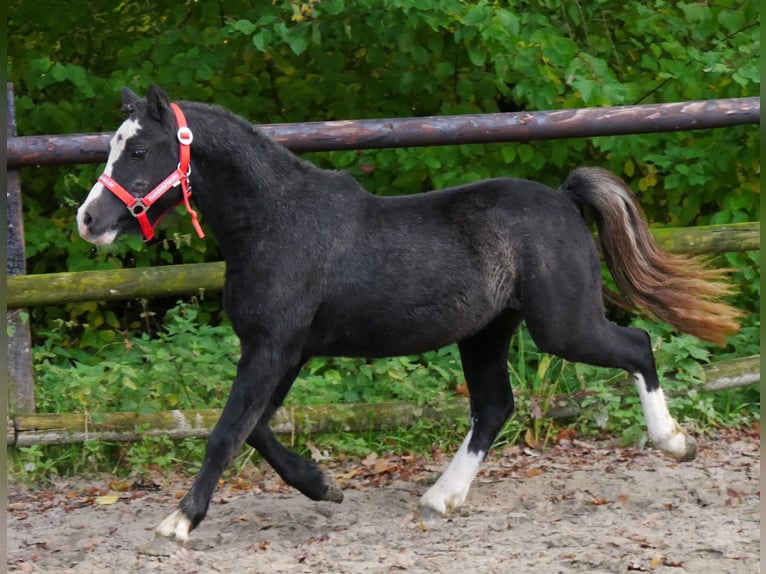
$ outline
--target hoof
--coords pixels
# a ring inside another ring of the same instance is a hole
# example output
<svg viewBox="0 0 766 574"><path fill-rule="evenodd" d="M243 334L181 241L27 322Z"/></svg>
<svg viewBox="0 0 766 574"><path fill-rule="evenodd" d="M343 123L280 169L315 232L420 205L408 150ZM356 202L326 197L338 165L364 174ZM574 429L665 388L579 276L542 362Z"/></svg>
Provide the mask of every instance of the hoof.
<svg viewBox="0 0 766 574"><path fill-rule="evenodd" d="M188 540L191 527L191 521L179 508L163 520L155 530L155 535L159 537L169 538L173 538L181 544L185 544Z"/></svg>
<svg viewBox="0 0 766 574"><path fill-rule="evenodd" d="M687 434L685 435L686 447L686 451L684 455L678 458L680 461L685 462L691 461L696 458L697 450L697 444L694 438Z"/></svg>
<svg viewBox="0 0 766 574"><path fill-rule="evenodd" d="M419 511L417 515L420 520L424 522L432 522L440 518L445 514L429 505L425 504L421 504L419 507Z"/></svg>
<svg viewBox="0 0 766 574"><path fill-rule="evenodd" d="M682 449L676 450L664 450L663 452L668 456L682 462L686 462L694 460L696 458L697 450L697 444L695 439L686 433L680 433L676 435L675 439L682 437L684 444Z"/></svg>
<svg viewBox="0 0 766 574"><path fill-rule="evenodd" d="M337 503L341 503L344 497L343 492L339 485L332 479L325 477L326 484L324 494L323 492L322 500Z"/></svg>
<svg viewBox="0 0 766 574"><path fill-rule="evenodd" d="M185 549L185 545L179 544L176 540L160 535L155 530L155 535L152 540L138 547L138 552L145 555L165 558L177 555L180 551Z"/></svg>

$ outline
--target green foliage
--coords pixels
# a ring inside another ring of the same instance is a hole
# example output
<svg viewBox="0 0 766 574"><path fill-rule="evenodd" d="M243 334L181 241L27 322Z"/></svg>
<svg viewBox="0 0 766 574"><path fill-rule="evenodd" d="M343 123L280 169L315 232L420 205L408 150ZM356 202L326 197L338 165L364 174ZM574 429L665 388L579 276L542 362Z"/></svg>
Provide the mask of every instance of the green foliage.
<svg viewBox="0 0 766 574"><path fill-rule="evenodd" d="M161 410L223 407L235 374L239 351L239 341L228 324L213 326L200 319L198 306L180 303L166 314L164 323L154 338L145 333L115 341L102 347L95 353L60 345L62 331L47 330L44 343L34 349L35 375L38 389L37 402L39 412L86 412L123 411L149 413ZM306 365L288 397L287 404L312 405L344 402L411 401L421 404L437 401L463 380L456 346L420 355L370 361L344 358L315 358Z"/></svg>
<svg viewBox="0 0 766 574"><path fill-rule="evenodd" d="M287 403L300 405L390 401L394 400L415 402L421 404L438 401L454 389L463 377L456 345L417 356L407 356L373 360L338 358L314 358L303 371L288 397Z"/></svg>
<svg viewBox="0 0 766 574"><path fill-rule="evenodd" d="M759 9L753 0L719 2L715 4L599 0L591 3L517 2L507 6L487 0L434 2L399 0L357 2L280 0L271 4L196 2L148 4L132 1L115 4L69 3L66 14L41 12L30 3L14 2L9 6L8 77L15 85L18 130L22 134L112 131L121 120L118 91L125 84L142 93L151 82L162 84L174 97L216 102L255 121L273 122L552 109L757 95L759 86ZM627 178L639 194L650 219L659 224L684 225L758 219L760 185L757 130L754 126L695 132L556 141L313 154L312 159L325 166L347 169L375 194L412 193L498 175L526 177L557 185L571 168L584 163L606 166ZM221 257L212 240L175 241L144 249L138 239L127 240L116 252L95 250L75 236L74 210L96 178L101 166L84 165L22 170L26 234L30 273L214 260ZM140 325L134 306L114 303L33 311L33 327L58 319L86 322L93 328L132 330ZM753 312L761 272L750 256L733 255L730 262L746 288L738 304ZM192 232L188 218L180 216L164 224L188 239ZM106 341L84 340L75 334L72 342L84 348L98 347ZM213 300L206 310L218 316L221 307ZM174 301L164 301L155 306L160 314ZM97 326L96 315L115 314Z"/></svg>
<svg viewBox="0 0 766 574"><path fill-rule="evenodd" d="M196 405L222 406L234 377L239 348L238 340L228 326L215 326L198 321L198 308L184 303L168 313L164 324L153 339L146 333L113 341L92 352L60 345L63 335L61 330L45 332L45 342L35 349L34 365L37 387L37 405L40 412L134 411L148 413L160 410L192 408Z"/></svg>
<svg viewBox="0 0 766 574"><path fill-rule="evenodd" d="M229 325L210 326L200 315L198 306L180 303L168 313L158 335L151 339L143 333L103 347L95 356L82 350L57 346L55 333L34 350L40 412L85 412L91 414L108 411L152 412L164 409L199 409L223 407L236 365L239 344ZM588 390L582 414L572 423L581 435L608 434L621 436L629 443L646 441L645 424L637 394L630 388L624 393L623 372L570 363L539 351L523 326L514 340L508 362L516 395L516 412L499 437L498 444L516 444L522 439L542 444L552 439L562 423L543 417L557 396ZM375 360L315 358L305 366L289 395L285 406L398 400L438 405L461 391L464 382L455 345L425 355ZM146 437L135 443L120 445L90 441L80 445L24 448L14 451L13 474L20 479L37 480L59 475L105 471L119 475L134 475L153 470L196 472L203 455L204 441L190 438L174 442L166 437ZM760 401L757 389L749 388L713 393L700 392L701 366L711 358L710 346L688 335L673 335L667 327L642 320L635 323L651 332L662 379L674 416L699 429L721 426L744 426L759 418ZM467 418L447 424L424 420L409 429L392 432L371 432L309 438L313 445L337 454L362 455L373 450L430 454L436 448L451 450L463 439L468 423ZM296 437L293 447L308 454L308 437Z"/></svg>

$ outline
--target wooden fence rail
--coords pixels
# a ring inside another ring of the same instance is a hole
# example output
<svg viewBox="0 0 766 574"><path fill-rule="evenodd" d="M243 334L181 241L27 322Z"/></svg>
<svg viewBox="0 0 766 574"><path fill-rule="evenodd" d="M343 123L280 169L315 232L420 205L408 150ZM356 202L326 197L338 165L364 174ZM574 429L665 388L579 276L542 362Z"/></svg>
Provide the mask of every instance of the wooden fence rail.
<svg viewBox="0 0 766 574"><path fill-rule="evenodd" d="M146 437L165 436L174 439L207 437L220 416L221 409L175 410L146 414L128 412L90 413L45 413L16 415L7 425L7 444L18 447L51 444L69 444L92 440L104 440L116 442L138 441ZM357 432L394 430L411 426L423 419L449 421L467 415L467 400L454 400L438 405L423 405L410 402L356 403L308 406L281 407L269 424L276 434L291 436L340 432ZM715 391L760 381L759 357L755 356L705 366L702 391ZM572 418L581 414L583 404L592 393L582 391L571 395L552 397L543 414L543 418L554 419ZM626 379L615 384L615 393L624 395L635 391Z"/></svg>
<svg viewBox="0 0 766 574"><path fill-rule="evenodd" d="M221 261L209 263L173 265L157 267L43 274L9 277L7 281L7 308L16 308L99 300L121 300L176 295L194 295L202 291L218 291L222 289L224 278L224 265ZM758 222L710 226L700 226L689 228L661 228L653 230L660 246L669 251L679 253L712 253L760 249L760 227Z"/></svg>
<svg viewBox="0 0 766 574"><path fill-rule="evenodd" d="M446 145L451 144L510 142L695 130L760 123L760 98L750 97L686 102L547 111L480 114L471 115L273 124L258 126L266 135L295 152ZM106 162L110 133L96 134L55 135L10 137L7 144L9 167L13 168L27 165L54 164L99 163Z"/></svg>

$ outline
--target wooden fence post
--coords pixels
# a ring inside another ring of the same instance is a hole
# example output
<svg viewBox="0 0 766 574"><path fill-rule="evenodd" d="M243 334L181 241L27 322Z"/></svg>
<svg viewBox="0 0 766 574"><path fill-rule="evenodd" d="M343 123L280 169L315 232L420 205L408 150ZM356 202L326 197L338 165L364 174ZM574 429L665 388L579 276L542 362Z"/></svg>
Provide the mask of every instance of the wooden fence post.
<svg viewBox="0 0 766 574"><path fill-rule="evenodd" d="M30 331L26 311L22 309L13 309L7 312L8 336L9 411L13 413L35 413L35 401ZM7 205L8 217L7 240L7 276L26 274L26 267L20 177L17 169L8 169L7 174ZM7 83L8 122L7 127L7 137L14 137L16 133L15 111L13 97L13 84Z"/></svg>

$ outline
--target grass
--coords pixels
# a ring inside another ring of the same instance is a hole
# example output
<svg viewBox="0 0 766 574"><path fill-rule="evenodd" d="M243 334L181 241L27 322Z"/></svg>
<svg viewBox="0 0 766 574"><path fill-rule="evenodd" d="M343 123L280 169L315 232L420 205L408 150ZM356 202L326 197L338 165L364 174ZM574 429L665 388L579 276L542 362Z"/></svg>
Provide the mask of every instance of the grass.
<svg viewBox="0 0 766 574"><path fill-rule="evenodd" d="M211 326L200 319L196 304L180 303L166 316L163 328L151 338L148 334L120 338L92 353L66 345L66 325L60 324L46 334L45 343L34 349L38 412L84 412L125 411L154 412L159 410L222 407L235 373L239 344L228 325ZM508 363L517 397L516 412L499 436L496 445L521 443L540 446L550 442L563 427L573 428L580 436L619 435L626 444L645 442L645 427L637 394L615 392L614 382L623 372L570 363L538 351L523 326L513 341ZM376 360L317 358L306 365L287 398L286 406L360 402L401 401L438 404L465 391L457 348L453 346L420 355ZM24 481L44 480L60 475L84 475L105 472L118 476L130 476L152 471L172 471L195 474L202 459L205 440L195 439L173 440L154 436L138 442L120 444L92 441L80 444L12 449L9 458L11 476ZM759 419L760 399L758 389L750 387L713 393L699 392L701 365L714 357L712 347L686 335L673 335L667 327L639 319L635 323L649 331L655 343L655 353L670 403L671 412L682 422L701 432L723 426L746 426ZM346 433L288 439L298 451L309 457L310 446L328 451L331 456L364 456L371 451L430 455L434 450L455 451L468 429L468 418L449 424L423 420L409 428L386 432ZM543 417L554 397L588 389L589 394L578 417L562 422ZM742 356L759 352L756 324L744 327L733 347L718 353L716 359L732 358L735 347ZM248 448L232 467L252 459Z"/></svg>

